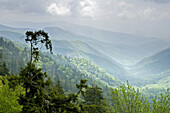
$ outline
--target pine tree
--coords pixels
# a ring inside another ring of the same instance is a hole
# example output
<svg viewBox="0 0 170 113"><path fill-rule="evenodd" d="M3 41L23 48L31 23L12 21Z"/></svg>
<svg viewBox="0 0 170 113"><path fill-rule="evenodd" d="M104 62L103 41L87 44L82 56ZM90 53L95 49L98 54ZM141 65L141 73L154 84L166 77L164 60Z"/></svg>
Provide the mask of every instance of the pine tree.
<svg viewBox="0 0 170 113"><path fill-rule="evenodd" d="M31 53L30 62L24 67L26 68L22 68L19 75L20 79L20 82L25 90L26 94L24 95L20 95L20 99L19 101L22 106L23 104L23 112L44 112L42 113L48 112L49 104L49 98L48 93L45 88L49 86L49 82L44 80L47 76L46 72L44 73L43 73L41 68L36 68L35 64L36 60L37 62L39 57L39 52L38 47L35 46L39 43L45 43L46 48L51 50L50 51L52 54L52 45L48 35L46 32L40 30L40 31L35 32L29 31L26 32L26 42L30 42L31 46ZM33 56L34 58L34 63L33 60Z"/></svg>
<svg viewBox="0 0 170 113"><path fill-rule="evenodd" d="M2 76L9 75L9 69L7 67L6 63L4 61L2 65L0 61L0 75ZM0 60L2 56L0 53Z"/></svg>
<svg viewBox="0 0 170 113"><path fill-rule="evenodd" d="M61 94L65 94L65 92L62 86L61 87L61 83L59 79L55 86L56 90L59 90L57 91Z"/></svg>
<svg viewBox="0 0 170 113"><path fill-rule="evenodd" d="M41 69L36 68L35 64L28 63L25 68L22 68L19 75L21 80L20 82L25 89L25 95L21 95L20 98L20 104L23 105L23 112L46 112L48 107L48 97L47 93L48 93L45 88L45 87L49 85L46 81L45 83L45 77L47 77L46 73L40 72L43 70Z"/></svg>
<svg viewBox="0 0 170 113"><path fill-rule="evenodd" d="M84 91L88 86L86 84L87 80L83 79L80 82L80 84L76 84L76 86L78 90L78 92L76 94L72 93L67 96L62 93L59 92L61 91L57 89L59 88L55 88L59 85L56 85L56 87L53 87L50 93L49 94L49 95L51 98L50 102L53 103L48 107L50 108L50 112L54 111L52 112L63 113L82 113L83 110L82 105L77 103L76 101L77 101L80 94L84 94L84 93L83 89Z"/></svg>
<svg viewBox="0 0 170 113"><path fill-rule="evenodd" d="M23 87L25 91L25 94L20 95L19 103L23 106L22 112L32 112L41 113L62 112L60 113L67 112L74 112L79 113L81 110L81 106L75 104L78 98L79 94L83 94L84 93L83 89L88 87L87 86L86 84L87 80L82 80L81 79L80 84L75 84L78 89L78 93L76 94L72 93L67 96L64 94L64 90L62 88L59 81L56 85L57 86L54 86L49 77L46 81L45 79L47 76L46 72L42 73L42 68L37 68L35 65L39 58L39 52L38 47L35 46L39 43L39 42L44 43L47 49L51 49L50 50L52 54L52 45L50 40L49 39L48 34L43 31L34 32L30 31L29 30L26 34L27 38L26 37L26 42L30 42L31 46L31 56L30 60L25 67L21 69L19 76L20 80L20 83Z"/></svg>
<svg viewBox="0 0 170 113"><path fill-rule="evenodd" d="M85 107L85 109L90 113L101 113L106 112L106 106L105 99L102 94L103 93L102 88L100 88L97 86L93 86L89 88L88 88L85 93L84 97L85 103L84 101Z"/></svg>

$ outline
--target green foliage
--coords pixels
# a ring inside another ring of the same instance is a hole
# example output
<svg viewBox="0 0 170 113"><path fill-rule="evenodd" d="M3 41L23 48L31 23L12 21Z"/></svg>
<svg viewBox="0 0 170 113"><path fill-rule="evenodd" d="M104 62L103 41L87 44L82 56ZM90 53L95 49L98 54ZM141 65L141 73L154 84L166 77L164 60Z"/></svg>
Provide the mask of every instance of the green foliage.
<svg viewBox="0 0 170 113"><path fill-rule="evenodd" d="M128 84L124 85L119 88L114 88L111 93L111 96L106 98L108 99L108 101L110 97L112 102L106 101L104 97L108 96L110 90L109 86L116 87L122 84L112 76L94 64L90 61L83 59L78 59L70 58L65 56L57 55L52 56L47 53L40 53L36 46L39 42L43 43L47 41L47 49L50 48L52 49L50 43L45 38L43 39L42 37L46 37L47 34L40 31L35 33L31 32L27 32L27 40L33 44L32 47L33 51L31 51L26 48L23 49L15 47L15 45L9 41L7 41L0 37L0 52L2 56L1 62L5 62L0 64L0 74L4 76L8 74L8 78L0 76L0 112L36 112L51 113L55 112L60 113L83 113L81 112L90 113L116 112L125 113L167 113L170 111L170 94L169 90L168 90L158 98L158 97L153 98L152 106L149 102L148 104L148 100L137 90ZM170 85L167 83L169 79L166 76L165 80L158 81L162 83L159 87L160 89L166 85ZM30 54L35 55L35 59L40 61L35 64L29 60ZM146 87L141 90L145 91L148 90L154 86L147 85ZM22 66L19 76L11 75L9 73L17 74ZM161 91L157 88L152 91L160 92ZM29 62L25 67L24 68L25 62ZM112 110L108 103L112 105ZM47 78L47 75L53 79ZM158 86L156 83L154 87ZM39 36L42 35L41 39ZM79 80L81 82L78 84ZM166 82L167 84L163 84ZM89 84L90 86L86 85Z"/></svg>
<svg viewBox="0 0 170 113"><path fill-rule="evenodd" d="M5 75L9 75L9 71L5 62L4 62L2 65L0 61L0 75L5 76Z"/></svg>
<svg viewBox="0 0 170 113"><path fill-rule="evenodd" d="M52 56L46 53L41 53L40 51L39 56L39 61L36 65L39 67L42 67L42 71L44 72L46 71L49 76L55 83L59 80L60 80L61 84L67 93L68 92L76 92L76 88L74 84L78 83L81 79L88 79L88 84L90 85L95 84L104 89L106 85L102 85L105 84L110 84L106 86L116 86L114 87L121 85L121 83L115 79L114 78L114 77L110 75L100 68L89 61L84 59L75 59L64 56L58 55L52 55ZM16 75L20 72L20 67L24 67L25 63L30 61L30 55L31 51L26 47L23 48L23 50L15 46L13 42L7 41L3 38L2 39L2 45L3 49L1 50L0 51L2 54L2 60L0 61L6 62L8 69L9 67L10 72Z"/></svg>
<svg viewBox="0 0 170 113"><path fill-rule="evenodd" d="M53 112L52 111L59 113L57 112L61 113L59 112L63 113L64 112L68 113L66 112L71 113L81 113L82 109L82 105L79 103L78 102L78 97L81 93L82 95L84 91L82 90L85 90L88 86L86 84L87 80L83 79L80 82L80 84L76 84L77 88L78 88L78 92L76 94L72 93L71 93L67 96L66 96L58 91L61 91L57 89L59 88L59 87L57 88L56 89L57 84L49 94L51 98L50 102L52 103L50 107L50 110L53 110L49 112ZM61 88L61 85L60 87Z"/></svg>
<svg viewBox="0 0 170 113"><path fill-rule="evenodd" d="M85 59L79 58L72 58L64 56L59 55L55 55L54 57L56 62L61 65L70 67L79 71L82 73L86 74L87 75L91 78L95 80L101 82L99 83L105 84L109 86L116 87L121 85L121 82L120 82L114 78L115 77L111 75L101 68L96 65L90 61ZM100 84L96 84L99 85L101 88L101 85Z"/></svg>
<svg viewBox="0 0 170 113"><path fill-rule="evenodd" d="M131 86L127 83L127 86L124 85L120 87L120 89L115 88L115 90L114 88L111 94L112 99L113 107L114 112L127 113L149 113L150 111L150 104L148 103L147 102L146 98L143 97L139 91L139 89L137 89L137 91Z"/></svg>
<svg viewBox="0 0 170 113"><path fill-rule="evenodd" d="M88 111L90 113L102 113L106 112L106 104L105 99L102 94L103 93L102 88L100 88L97 86L93 86L89 88L88 88L85 93L84 96L84 101L85 99L84 104L85 106L84 107L85 111Z"/></svg>
<svg viewBox="0 0 170 113"><path fill-rule="evenodd" d="M8 82L7 77L4 77L0 76L0 113L20 113L22 110L22 105L20 105L18 101L20 93L24 93L23 90L24 89L20 86L16 86L15 89L11 89L9 86L9 80Z"/></svg>
<svg viewBox="0 0 170 113"><path fill-rule="evenodd" d="M25 95L20 95L20 100L19 100L21 105L23 105L23 112L45 112L48 106L47 99L48 96L46 91L44 87L49 85L49 83L45 81L45 77L47 77L46 73L41 72L42 69L40 69L36 68L34 63L28 63L25 68L22 68L20 74L19 73L20 79L20 83L23 87L26 93Z"/></svg>
<svg viewBox="0 0 170 113"><path fill-rule="evenodd" d="M72 93L67 96L66 96L64 91L59 81L54 87L50 79L47 79L45 82L45 77L47 77L46 73L41 72L42 70L43 69L36 68L34 63L28 63L25 68L22 68L20 74L19 73L20 78L20 82L22 85L26 93L24 95L20 95L20 99L19 101L22 106L23 104L23 112L44 112L42 113L49 112L80 112L81 108L77 104L73 104L77 101L78 96L80 93L82 94L84 88L87 88L86 82L88 81L86 80L82 80L79 82L81 83L76 85L78 89L78 93L76 94Z"/></svg>
<svg viewBox="0 0 170 113"><path fill-rule="evenodd" d="M58 93L63 94L65 94L65 92L62 86L61 87L61 83L59 79L58 81L54 87L56 91L57 89Z"/></svg>
<svg viewBox="0 0 170 113"><path fill-rule="evenodd" d="M45 81L45 77L47 77L46 71L45 73L43 73L41 68L36 68L35 64L33 63L32 62L32 58L35 54L34 61L38 61L39 52L37 47L36 49L35 47L38 43L39 42L44 43L45 41L45 45L47 49L50 48L51 53L52 51L52 46L48 36L44 31L39 31L34 33L32 32L26 32L26 37L27 35L26 41L29 41L31 44L31 57L30 61L26 66L25 68L22 68L19 75L20 79L20 85L21 83L26 93L25 95L20 95L20 99L19 101L21 105L23 105L22 113L23 112L41 112L45 113L50 112L79 112L79 107L75 104L72 102L76 102L78 95L83 92L82 89L87 87L87 85L85 83L88 81L86 80L81 80L80 85L76 85L79 90L77 94L69 94L69 96L68 97L64 95L64 91L60 85L59 81L58 83L54 88L53 86L50 79L49 79ZM40 34L41 35L45 38L43 39L39 39ZM52 86L52 91L50 87L50 86Z"/></svg>
<svg viewBox="0 0 170 113"><path fill-rule="evenodd" d="M5 62L6 66L9 70L9 73L16 74L18 74L20 70L21 69L19 68L24 66L24 61L22 57L21 58L21 53L19 49L10 41L5 39L5 38L0 37L0 47L4 48L0 50L0 54L2 55L1 62Z"/></svg>
<svg viewBox="0 0 170 113"><path fill-rule="evenodd" d="M163 95L162 92L159 98L156 96L155 97L153 100L153 104L151 105L153 105L152 112L155 113L169 113L170 111L170 91L168 88L167 90Z"/></svg>

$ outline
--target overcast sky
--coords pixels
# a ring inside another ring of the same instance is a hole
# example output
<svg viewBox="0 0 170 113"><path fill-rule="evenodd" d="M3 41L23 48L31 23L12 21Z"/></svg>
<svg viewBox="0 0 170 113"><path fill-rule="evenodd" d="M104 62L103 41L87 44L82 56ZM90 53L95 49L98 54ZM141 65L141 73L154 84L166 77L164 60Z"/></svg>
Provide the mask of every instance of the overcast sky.
<svg viewBox="0 0 170 113"><path fill-rule="evenodd" d="M37 22L61 20L90 26L89 25L101 28L110 30L115 31L130 33L143 35L170 38L170 0L0 0L0 24L6 23L14 21L26 21Z"/></svg>

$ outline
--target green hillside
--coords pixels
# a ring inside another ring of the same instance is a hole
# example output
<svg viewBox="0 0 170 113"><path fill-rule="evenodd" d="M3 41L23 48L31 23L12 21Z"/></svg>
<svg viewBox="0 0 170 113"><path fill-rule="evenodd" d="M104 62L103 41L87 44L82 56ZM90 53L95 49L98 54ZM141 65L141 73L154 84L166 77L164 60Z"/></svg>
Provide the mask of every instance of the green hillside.
<svg viewBox="0 0 170 113"><path fill-rule="evenodd" d="M78 82L79 82L80 79L85 78L89 80L89 84L93 85L92 84L94 83L99 85L100 86L105 87L107 84L107 86L116 87L121 85L121 83L112 76L96 65L89 61L84 59L77 59L66 57L67 56L56 55L50 56L46 54L48 53L41 53L40 58L40 60L37 66L43 68L43 70L44 72L45 70L55 83L56 82L61 79L63 85L66 81L70 83L66 84L73 84L70 86L72 86ZM2 53L2 58L1 60L6 62L9 69L11 73L16 74L18 74L20 67L23 67L29 60L29 52L28 48L25 47L22 51L22 49L17 47L10 41L3 38L0 38L0 47L2 48L0 51L1 55Z"/></svg>
<svg viewBox="0 0 170 113"><path fill-rule="evenodd" d="M90 60L94 64L98 66L118 80L125 82L128 80L133 84L139 86L144 86L151 83L155 80L154 83L157 83L158 80L167 76L169 65L169 61L166 60L169 56L165 58L161 56L158 58L147 58L134 66L128 66L124 65L129 63L132 64L138 60L149 55L153 55L155 52L160 51L165 48L169 46L169 40L162 40L154 38L149 38L147 37L143 38L141 37L135 38L136 35L129 35L125 36L125 34L117 33L109 31L99 29L91 28L84 26L66 26L58 25L62 28L56 27L50 27L44 28L49 34L52 38L53 48L54 53L73 58L82 58ZM17 30L27 30L24 28L13 28L5 26L1 26L0 33L2 33L2 36L6 36L9 39L19 42L25 43L20 33L17 33ZM105 42L104 39L110 40L110 42ZM127 39L121 42L122 38L127 38ZM77 33L75 27L79 28ZM135 44L130 44L129 41L131 41ZM117 39L118 36L121 36L121 38ZM85 35L89 32L89 36ZM119 62L124 63L121 65ZM2 31L3 29L8 31ZM98 40L98 36L101 40ZM163 55L165 53L159 53ZM158 61L154 61L158 59Z"/></svg>
<svg viewBox="0 0 170 113"><path fill-rule="evenodd" d="M170 56L170 49L165 49L167 50L164 50L150 57L144 59L136 64L135 66L138 67L139 70L144 71L148 73L159 73L167 70L168 68L169 70L170 64L170 58L169 60Z"/></svg>
<svg viewBox="0 0 170 113"><path fill-rule="evenodd" d="M101 53L87 44L81 41L73 41L57 40L53 40L53 44L54 52L57 53L62 54L62 55L74 58L83 58L87 59L91 61L95 64L102 68L112 75L118 79L122 80L121 76L122 77L124 75L126 76L127 74L125 70L122 65L105 55Z"/></svg>
<svg viewBox="0 0 170 113"><path fill-rule="evenodd" d="M102 68L112 75L118 79L122 80L122 76L125 75L126 75L126 71L124 70L123 66L111 58L105 55L99 51L87 44L89 42L95 42L95 44L90 44L93 45L94 45L98 43L98 41L93 39L92 39L66 31L63 30L57 27L48 27L50 28L45 28L45 31L49 31L48 32L52 38L52 39L56 39L52 41L53 43L54 53L59 54L61 54L65 56L76 58L84 58L90 60L95 64ZM11 40L19 42L24 43L24 37L20 36L19 33L8 31L2 31L2 36L4 36ZM11 28L12 30L15 28L6 27L10 30ZM86 43L85 44L85 39L88 42ZM61 40L61 39L65 39L66 40ZM71 41L68 41L69 40Z"/></svg>
<svg viewBox="0 0 170 113"><path fill-rule="evenodd" d="M58 112L80 112L84 111L88 113L92 113L94 111L99 111L102 113L109 112L107 113L118 112L144 112L153 113L157 112L162 111L168 112L170 110L169 105L169 90L165 90L169 85L169 77L159 80L157 84L149 84L136 90L136 89L128 84L124 85L109 74L101 68L96 65L90 61L83 58L72 58L56 54L52 55L44 52L40 52L39 61L35 66L33 62L26 65L25 64L30 61L30 50L28 46L20 44L21 45L17 46L19 43L14 43L7 39L0 37L0 55L2 55L0 59L0 100L0 110L4 112L9 111L6 109L11 107L10 112L18 111L39 112L51 111ZM167 52L162 52L163 56L161 55L153 58L162 58L168 55ZM158 97L156 97L153 95L161 92L165 92ZM51 80L46 78L42 76L47 76L46 71ZM86 80L87 78L89 87L87 87L85 78ZM92 49L88 49L84 46L86 51L90 51ZM170 71L166 71L166 76ZM56 85L51 85L53 81ZM149 96L148 100L145 96ZM73 44L77 47L79 45ZM22 68L20 72L20 67ZM40 68L42 68L42 73ZM82 79L80 83L78 82ZM8 67L9 69L9 74L8 71ZM7 75L6 77L3 75ZM145 93L141 93L141 91ZM79 95L81 92L81 96Z"/></svg>
<svg viewBox="0 0 170 113"><path fill-rule="evenodd" d="M144 85L144 86L148 84L156 84L152 86L156 86L161 87L163 88L164 84L166 86L168 86L170 82L169 78L170 74L170 49L166 49L166 50L160 52L150 57L146 58L139 62L135 65L133 66L132 70L130 70L133 76L131 77L134 78L136 81L136 85L139 80L141 82L137 84Z"/></svg>

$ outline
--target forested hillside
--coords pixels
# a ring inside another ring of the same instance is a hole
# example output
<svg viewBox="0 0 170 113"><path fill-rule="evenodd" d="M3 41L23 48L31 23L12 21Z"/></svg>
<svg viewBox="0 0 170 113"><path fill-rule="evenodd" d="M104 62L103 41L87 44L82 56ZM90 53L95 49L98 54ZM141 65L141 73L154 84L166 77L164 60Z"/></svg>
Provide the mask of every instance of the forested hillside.
<svg viewBox="0 0 170 113"><path fill-rule="evenodd" d="M90 61L85 59L77 58L72 58L64 56L57 54L52 55L48 52L39 52L35 47L34 50L35 52L30 51L29 47L25 45L21 45L17 46L19 44L14 43L7 39L0 37L0 55L1 53L0 72L0 112L57 112L90 113L94 112L99 113L125 112L126 113L132 112L137 113L137 112L146 113L164 112L168 113L170 109L169 94L169 90L168 90L158 98L153 99L153 101L149 100L137 89L137 90L128 84L127 85L123 85L111 75L106 72L101 68L94 64ZM33 58L38 60L37 64L29 58L34 54L39 56L36 56ZM34 33L44 33L39 31ZM11 98L5 98L9 96Z"/></svg>
<svg viewBox="0 0 170 113"><path fill-rule="evenodd" d="M130 72L131 74L131 78L130 78L133 84L138 86L142 88L141 89L150 94L157 94L166 90L166 88L170 88L170 59L169 61L170 55L170 49L168 48L153 55L144 59L132 66Z"/></svg>
<svg viewBox="0 0 170 113"><path fill-rule="evenodd" d="M170 113L170 22L170 0L0 0L0 91L0 113Z"/></svg>
<svg viewBox="0 0 170 113"><path fill-rule="evenodd" d="M103 30L90 27L73 24L74 25L67 23L60 23L62 24L57 23L58 26L52 27L44 27L44 30L48 32L53 44L53 52L56 54L60 54L64 56L75 58L82 58L87 59L91 61L96 65L103 69L108 73L117 79L122 82L126 82L127 80L132 81L136 81L136 83L143 84L143 82L139 82L138 79L132 78L131 79L131 75L133 75L137 72L133 72L130 68L131 73L127 73L129 72L129 64L132 64L139 60L139 59L142 60L142 58L147 57L156 53L168 47L169 47L169 40L155 38L139 36L135 35L131 35L120 33ZM5 37L13 41L21 43L25 43L24 38L25 38L24 33L27 29L28 30L32 28L17 28L9 27L1 25L0 31L0 35ZM105 38L109 41L110 42L105 42ZM88 37L87 34L88 32L91 32ZM99 39L97 38L100 37Z"/></svg>
<svg viewBox="0 0 170 113"><path fill-rule="evenodd" d="M96 65L89 61L84 59L80 59L70 58L65 56L57 55L48 55L48 53L40 53L40 56L38 64L37 62L38 67L42 67L43 71L46 71L49 76L56 82L59 80L61 81L61 84L65 84L66 82L66 86L63 88L70 89L69 87L73 85L69 85L71 84L76 84L80 79L85 78L89 80L88 83L92 85L93 84L95 83L101 87L105 87L107 84L107 86L116 87L121 85L122 84L118 81L112 76ZM1 60L2 62L5 61L10 71L10 73L14 74L18 74L20 70L21 67L25 66L25 65L29 60L30 55L29 53L30 51L28 47L24 47L24 44L22 48L16 47L11 41L1 37L0 40L1 49L0 52L2 55L3 56Z"/></svg>
<svg viewBox="0 0 170 113"><path fill-rule="evenodd" d="M58 53L63 55L66 56L73 58L82 58L87 59L91 61L95 64L104 69L109 73L118 79L122 80L123 79L122 77L124 74L124 78L127 74L123 66L114 60L98 51L87 44L81 41L73 41L57 40L53 40L54 49L54 53Z"/></svg>

